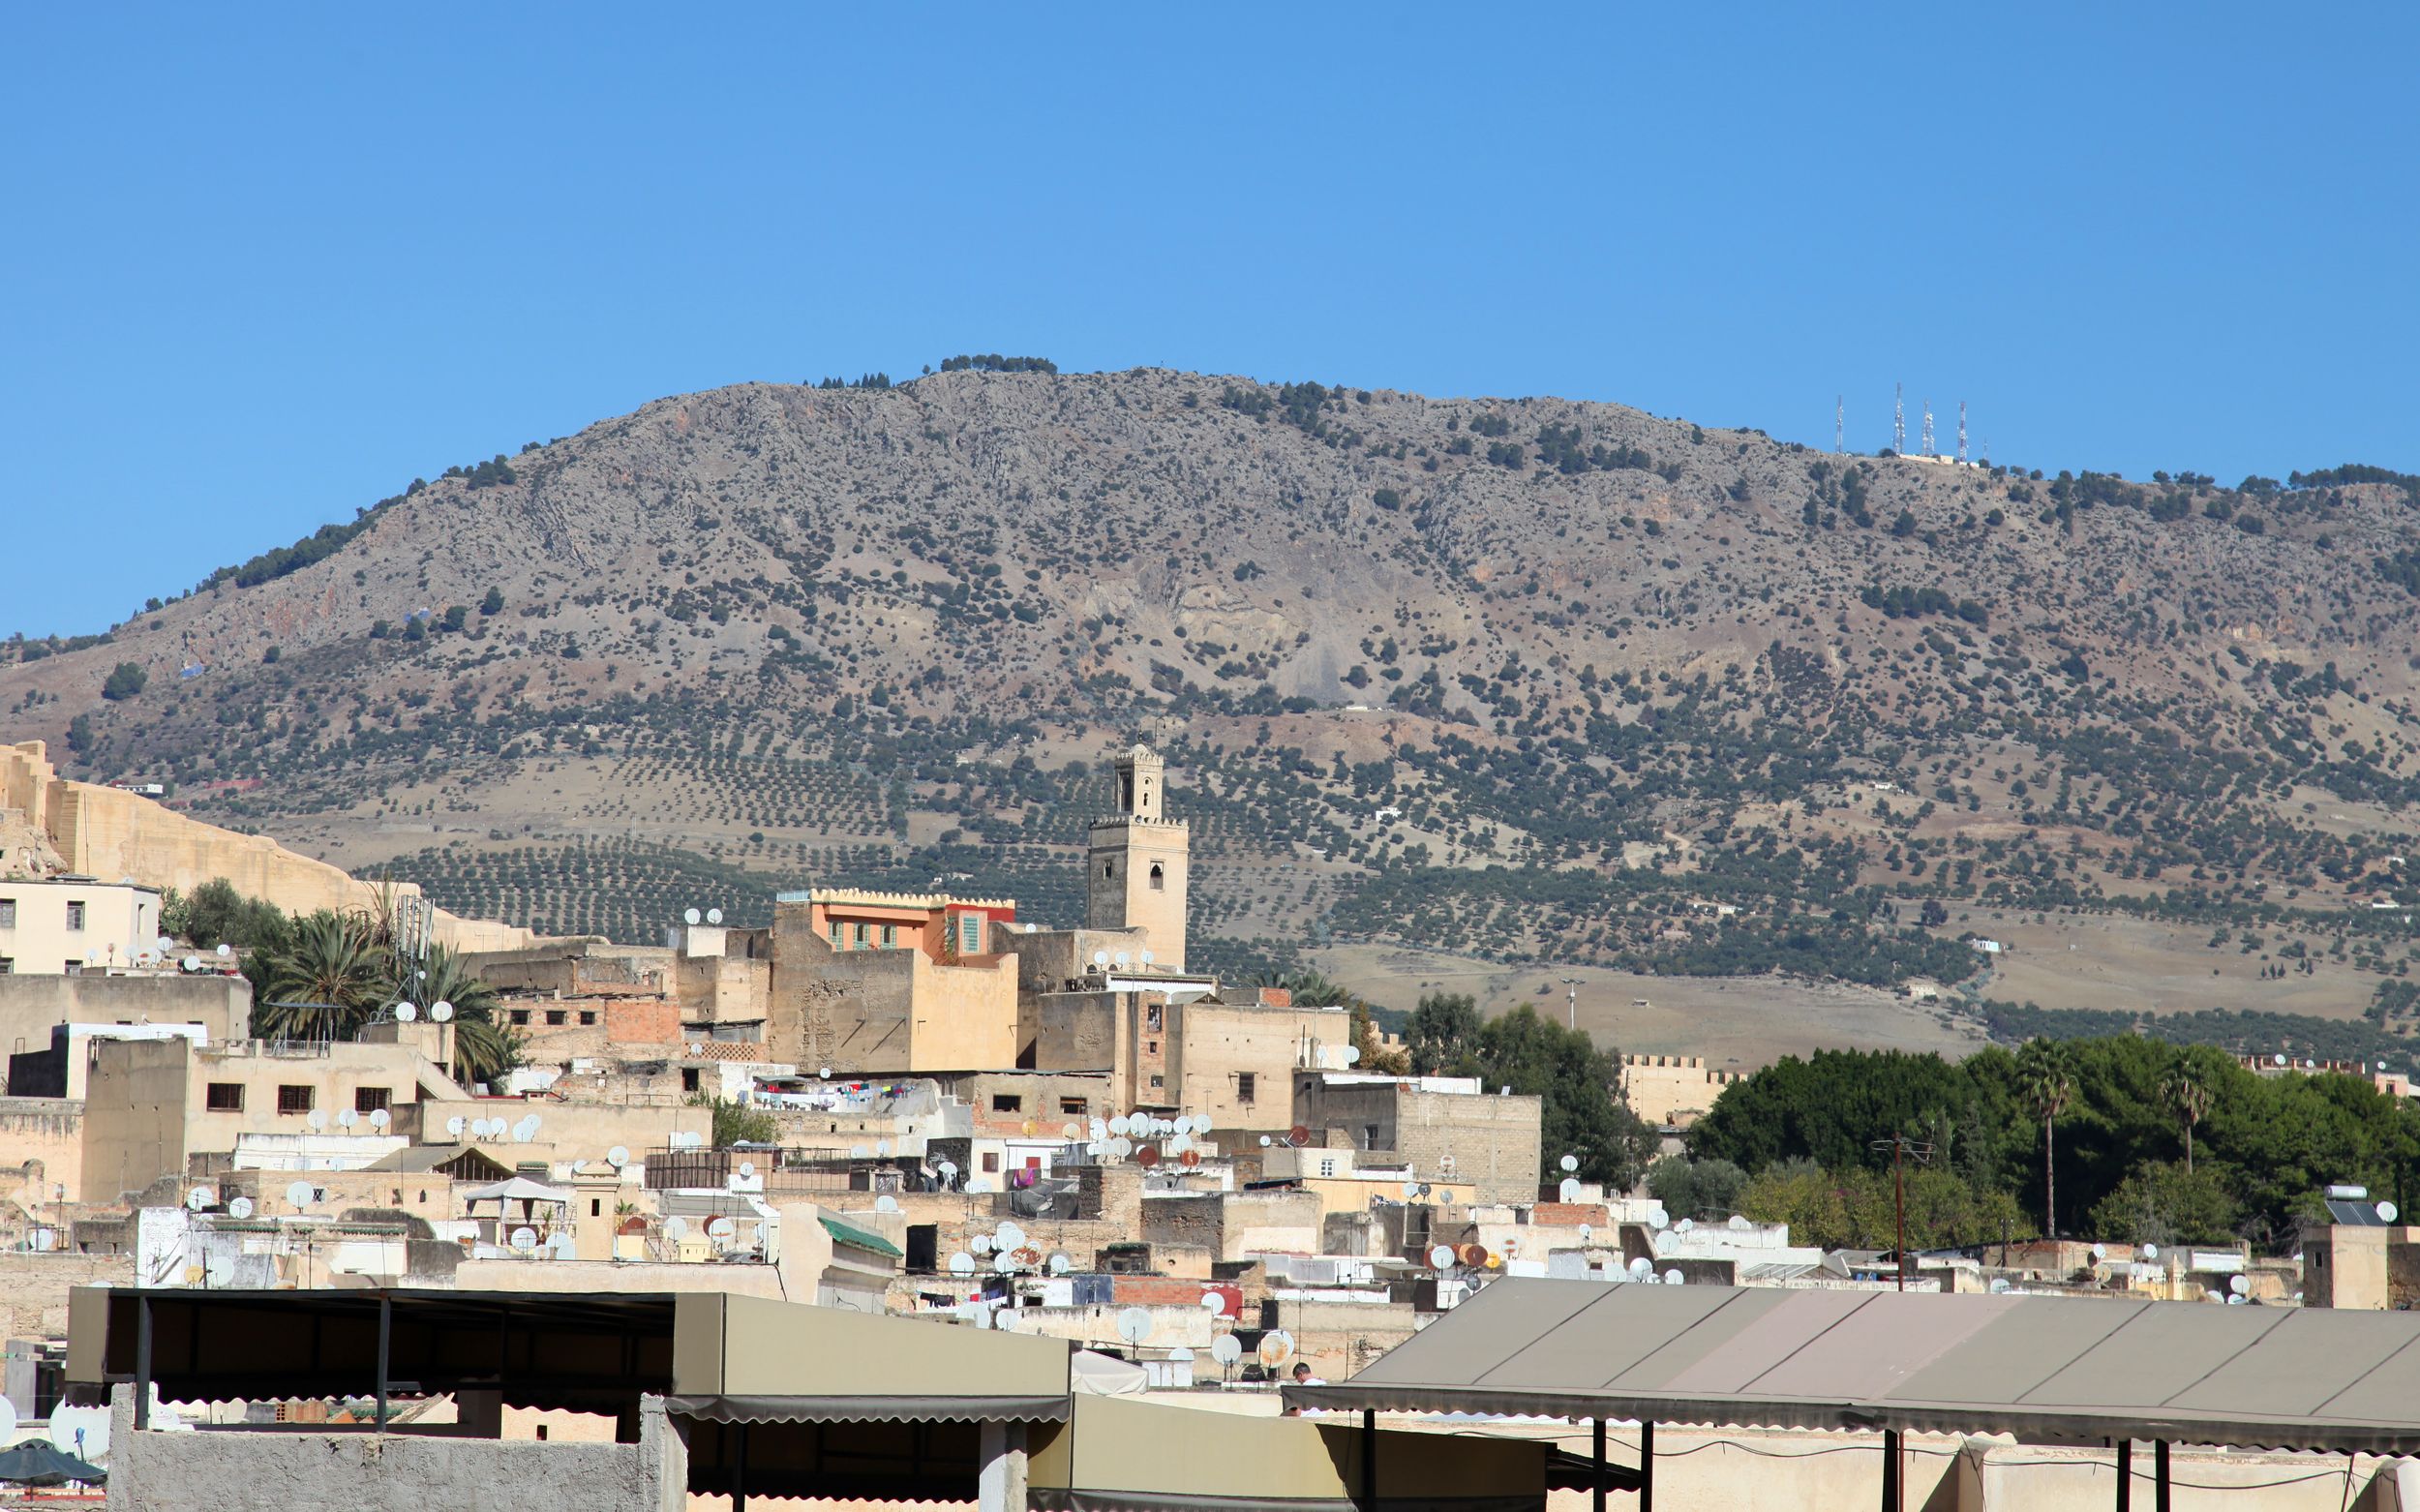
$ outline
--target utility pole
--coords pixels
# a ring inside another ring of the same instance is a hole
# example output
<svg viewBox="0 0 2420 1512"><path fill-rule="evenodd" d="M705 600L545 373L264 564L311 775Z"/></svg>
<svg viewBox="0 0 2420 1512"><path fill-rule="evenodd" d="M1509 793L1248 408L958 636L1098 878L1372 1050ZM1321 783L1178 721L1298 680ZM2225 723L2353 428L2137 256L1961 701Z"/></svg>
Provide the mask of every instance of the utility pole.
<svg viewBox="0 0 2420 1512"><path fill-rule="evenodd" d="M1559 980L1567 986L1567 1011L1569 1026L1572 1030L1577 1031L1576 1007L1576 988L1581 979L1565 977Z"/></svg>
<svg viewBox="0 0 2420 1512"><path fill-rule="evenodd" d="M1904 1162L1911 1159L1921 1164L1929 1161L1936 1148L1930 1143L1909 1139L1903 1134L1895 1133L1888 1139L1873 1141L1870 1147L1878 1152L1887 1149L1891 1153L1894 1184L1894 1211L1896 1234L1895 1262L1897 1289L1904 1293L1908 1273L1904 1198Z"/></svg>

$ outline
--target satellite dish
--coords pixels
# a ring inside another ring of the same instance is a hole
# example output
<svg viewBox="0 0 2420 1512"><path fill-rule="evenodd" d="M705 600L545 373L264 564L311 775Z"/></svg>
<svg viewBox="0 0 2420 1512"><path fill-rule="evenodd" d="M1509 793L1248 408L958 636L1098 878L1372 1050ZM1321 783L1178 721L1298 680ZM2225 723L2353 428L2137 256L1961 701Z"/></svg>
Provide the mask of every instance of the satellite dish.
<svg viewBox="0 0 2420 1512"><path fill-rule="evenodd" d="M2390 1200L2382 1200L2375 1204L2375 1210L2382 1223L2392 1225L2397 1221L2399 1210L2396 1204Z"/></svg>
<svg viewBox="0 0 2420 1512"><path fill-rule="evenodd" d="M1681 1272L1676 1268L1666 1270L1663 1274L1662 1279L1663 1285L1678 1285L1684 1284L1684 1278Z"/></svg>
<svg viewBox="0 0 2420 1512"><path fill-rule="evenodd" d="M558 1260L573 1260L577 1258L577 1242L569 1231L558 1231L548 1240L547 1247L551 1257Z"/></svg>
<svg viewBox="0 0 2420 1512"><path fill-rule="evenodd" d="M192 1212L200 1213L217 1202L217 1194L214 1189L207 1187L197 1187L190 1190L186 1198L186 1205Z"/></svg>
<svg viewBox="0 0 2420 1512"><path fill-rule="evenodd" d="M1072 1271L1074 1262L1070 1256L1063 1253L1054 1253L1048 1257L1047 1267L1053 1275L1065 1275Z"/></svg>
<svg viewBox="0 0 2420 1512"><path fill-rule="evenodd" d="M1347 1065L1356 1064L1361 1058L1361 1052L1358 1046L1348 1044L1343 1047L1343 1058Z"/></svg>
<svg viewBox="0 0 2420 1512"><path fill-rule="evenodd" d="M1456 1261L1456 1253L1450 1246L1439 1244L1432 1248L1428 1253L1428 1259L1433 1268L1442 1271L1450 1269Z"/></svg>
<svg viewBox="0 0 2420 1512"><path fill-rule="evenodd" d="M1400 1189L1402 1195L1407 1200L1416 1198L1419 1194L1419 1185L1415 1182L1407 1181L1403 1183Z"/></svg>
<svg viewBox="0 0 2420 1512"><path fill-rule="evenodd" d="M991 1236L986 1234L977 1234L970 1239L969 1248L975 1255L981 1256L989 1255L993 1251L994 1242Z"/></svg>
<svg viewBox="0 0 2420 1512"><path fill-rule="evenodd" d="M1295 1343L1291 1335L1283 1330L1272 1330L1263 1335L1257 1349L1257 1355L1263 1365L1272 1369L1283 1365L1295 1352Z"/></svg>
<svg viewBox="0 0 2420 1512"><path fill-rule="evenodd" d="M2225 1300L2228 1306L2242 1306L2247 1304L2249 1298L2240 1294L2228 1296Z"/></svg>
<svg viewBox="0 0 2420 1512"><path fill-rule="evenodd" d="M1649 1225L1651 1229L1659 1231L1666 1228L1670 1222L1668 1215L1661 1207L1650 1211L1648 1220Z"/></svg>
<svg viewBox="0 0 2420 1512"><path fill-rule="evenodd" d="M1576 1178L1564 1177L1558 1185L1558 1195L1564 1203L1576 1203L1582 1194L1581 1185Z"/></svg>
<svg viewBox="0 0 2420 1512"><path fill-rule="evenodd" d="M976 1268L976 1263L972 1255L963 1252L953 1254L949 1257L948 1268L953 1274L961 1276L972 1275Z"/></svg>
<svg viewBox="0 0 2420 1512"><path fill-rule="evenodd" d="M349 1129L359 1121L359 1113L353 1109L343 1109L336 1116L336 1122L340 1128Z"/></svg>
<svg viewBox="0 0 2420 1512"><path fill-rule="evenodd" d="M662 1232L665 1239L676 1243L686 1236L689 1227L685 1220L677 1214L664 1219L662 1225Z"/></svg>
<svg viewBox="0 0 2420 1512"><path fill-rule="evenodd" d="M1116 1330L1120 1337L1132 1345L1140 1345L1153 1331L1153 1320L1149 1312L1139 1307L1129 1307L1119 1313L1116 1321Z"/></svg>
<svg viewBox="0 0 2420 1512"><path fill-rule="evenodd" d="M1113 1159L1124 1159L1134 1152L1132 1140L1122 1137L1109 1140L1108 1151Z"/></svg>
<svg viewBox="0 0 2420 1512"><path fill-rule="evenodd" d="M288 1205L298 1210L310 1208L316 1200L317 1190L314 1184L306 1181L295 1181L286 1189L286 1197Z"/></svg>
<svg viewBox="0 0 2420 1512"><path fill-rule="evenodd" d="M1222 1366L1232 1366L1240 1360L1242 1352L1240 1342L1231 1334L1223 1334L1214 1338L1210 1346L1213 1359Z"/></svg>
<svg viewBox="0 0 2420 1512"><path fill-rule="evenodd" d="M1578 1236L1584 1245L1591 1242L1593 1235L1592 1225L1583 1224L1578 1228Z"/></svg>
<svg viewBox="0 0 2420 1512"><path fill-rule="evenodd" d="M324 1130L328 1124L327 1115L324 1109L314 1107L306 1114L306 1124L314 1130Z"/></svg>
<svg viewBox="0 0 2420 1512"><path fill-rule="evenodd" d="M891 1141L887 1138L882 1138L877 1140L874 1148L876 1156L886 1158L892 1154L892 1148Z"/></svg>
<svg viewBox="0 0 2420 1512"><path fill-rule="evenodd" d="M852 1145L849 1153L852 1159L862 1160L870 1158L870 1152L867 1146L862 1144Z"/></svg>
<svg viewBox="0 0 2420 1512"><path fill-rule="evenodd" d="M2241 1274L2237 1274L2230 1277L2227 1284L2229 1291L2239 1297L2249 1294L2250 1285L2247 1277Z"/></svg>
<svg viewBox="0 0 2420 1512"><path fill-rule="evenodd" d="M1260 1147L1266 1148L1272 1146L1273 1142L1272 1137L1263 1134L1258 1138L1258 1143Z"/></svg>
<svg viewBox="0 0 2420 1512"><path fill-rule="evenodd" d="M1200 1302L1201 1307L1213 1316L1224 1315L1226 1308L1226 1300L1223 1294L1213 1291L1203 1293Z"/></svg>
<svg viewBox="0 0 2420 1512"><path fill-rule="evenodd" d="M1167 1141L1167 1153L1180 1156L1193 1153L1193 1137L1189 1134L1180 1133L1173 1135Z"/></svg>
<svg viewBox="0 0 2420 1512"><path fill-rule="evenodd" d="M1156 1146L1145 1145L1135 1152L1135 1159L1139 1164L1149 1168L1160 1163L1161 1153Z"/></svg>
<svg viewBox="0 0 2420 1512"><path fill-rule="evenodd" d="M2011 1288L2011 1283L2005 1278L1994 1278L1988 1285L1988 1291L1993 1294L2006 1294Z"/></svg>
<svg viewBox="0 0 2420 1512"><path fill-rule="evenodd" d="M2096 1243L2091 1246L2090 1254L2094 1261L2098 1262L2105 1260L2107 1256L2107 1249L2104 1243Z"/></svg>
<svg viewBox="0 0 2420 1512"><path fill-rule="evenodd" d="M1567 1154L1560 1158L1558 1164L1560 1169L1567 1173L1577 1171L1580 1163L1576 1155Z"/></svg>
<svg viewBox="0 0 2420 1512"><path fill-rule="evenodd" d="M188 954L184 959L182 963L184 970L190 973L198 971L200 967L199 958Z"/></svg>
<svg viewBox="0 0 2420 1512"><path fill-rule="evenodd" d="M173 950L175 942L171 937L164 934L157 937L155 941L154 948L157 953L164 955Z"/></svg>
<svg viewBox="0 0 2420 1512"><path fill-rule="evenodd" d="M430 1017L432 1021L441 1023L450 1021L454 1017L455 1010L453 1005L448 1001L440 999L430 1007Z"/></svg>
<svg viewBox="0 0 2420 1512"><path fill-rule="evenodd" d="M1469 1242L1461 1246L1458 1251L1458 1257L1464 1265L1473 1268L1485 1267L1489 1258L1489 1252L1484 1246L1476 1242Z"/></svg>
<svg viewBox="0 0 2420 1512"><path fill-rule="evenodd" d="M1092 963L1097 967L1104 967L1109 963L1109 953L1104 950L1096 950L1092 956Z"/></svg>
<svg viewBox="0 0 2420 1512"><path fill-rule="evenodd" d="M1300 1148L1308 1144L1311 1137L1311 1131L1307 1126L1295 1125L1289 1131L1286 1137L1289 1146Z"/></svg>
<svg viewBox="0 0 2420 1512"><path fill-rule="evenodd" d="M875 1204L875 1212L882 1214L895 1214L901 1210L896 1197L889 1194L884 1194L877 1197Z"/></svg>
<svg viewBox="0 0 2420 1512"><path fill-rule="evenodd" d="M391 1115L385 1107L375 1109L368 1115L369 1122L373 1129L384 1132L391 1123Z"/></svg>
<svg viewBox="0 0 2420 1512"><path fill-rule="evenodd" d="M724 1216L716 1216L709 1221L706 1226L706 1232L710 1238L719 1241L729 1241L736 1233L736 1225L730 1217Z"/></svg>
<svg viewBox="0 0 2420 1512"><path fill-rule="evenodd" d="M2156 1260L2159 1256L2159 1246L2155 1243L2146 1243L2141 1250L2142 1257L2147 1260Z"/></svg>
<svg viewBox="0 0 2420 1512"><path fill-rule="evenodd" d="M1115 953L1115 965L1124 970L1132 965L1132 958L1130 953L1121 951Z"/></svg>
<svg viewBox="0 0 2420 1512"><path fill-rule="evenodd" d="M395 1009L395 1017L397 1021L407 1023L412 1022L417 1019L419 1012L417 1006L408 1001L399 1003Z"/></svg>
<svg viewBox="0 0 2420 1512"><path fill-rule="evenodd" d="M995 1246L1000 1249L1014 1250L1024 1245L1027 1237L1019 1225L1012 1222L1002 1224L994 1235Z"/></svg>
<svg viewBox="0 0 2420 1512"><path fill-rule="evenodd" d="M1693 1220L1684 1218L1675 1226L1676 1233L1687 1233L1693 1230L1695 1225Z"/></svg>
<svg viewBox="0 0 2420 1512"><path fill-rule="evenodd" d="M2274 1064L2279 1067L2285 1067L2288 1063L2288 1059L2284 1053L2276 1053L2273 1058Z"/></svg>
<svg viewBox="0 0 2420 1512"><path fill-rule="evenodd" d="M738 1174L742 1179L753 1178L756 1174L756 1168L752 1161L743 1161L739 1164Z"/></svg>
<svg viewBox="0 0 2420 1512"><path fill-rule="evenodd" d="M991 1184L986 1177L976 1176L969 1179L964 1190L971 1194L987 1194L992 1191Z"/></svg>
<svg viewBox="0 0 2420 1512"><path fill-rule="evenodd" d="M528 1253L536 1249L538 1237L534 1229L526 1225L512 1229L509 1239L510 1248L517 1252Z"/></svg>
<svg viewBox="0 0 2420 1512"><path fill-rule="evenodd" d="M215 953L222 958L227 958L232 955L232 950L229 945L223 943L216 947Z"/></svg>
<svg viewBox="0 0 2420 1512"><path fill-rule="evenodd" d="M720 925L723 922L724 917L722 909L717 908L710 908L706 915L706 921L711 925Z"/></svg>
<svg viewBox="0 0 2420 1512"><path fill-rule="evenodd" d="M685 923L693 926L699 924L702 920L701 911L694 907L684 910L682 917Z"/></svg>
<svg viewBox="0 0 2420 1512"><path fill-rule="evenodd" d="M238 1195L229 1201L227 1208L229 1216L239 1220L252 1218L255 1210L255 1205L251 1197Z"/></svg>
<svg viewBox="0 0 2420 1512"><path fill-rule="evenodd" d="M1154 959L1154 953L1148 950L1144 950L1138 953L1138 958L1141 963L1147 965L1152 963Z"/></svg>
<svg viewBox="0 0 2420 1512"><path fill-rule="evenodd" d="M532 1141L541 1125L541 1117L533 1112L526 1115L513 1126L511 1133L515 1141L525 1143Z"/></svg>
<svg viewBox="0 0 2420 1512"><path fill-rule="evenodd" d="M618 1170L628 1164L630 1160L630 1154L626 1147L619 1144L607 1151L606 1160L610 1166Z"/></svg>
<svg viewBox="0 0 2420 1512"><path fill-rule="evenodd" d="M63 1405L53 1408L48 1418L46 1436L54 1448L79 1458L98 1459L106 1457L110 1439L110 1409L104 1406L72 1406Z"/></svg>
<svg viewBox="0 0 2420 1512"><path fill-rule="evenodd" d="M995 1274L1004 1275L1011 1274L1015 1268L1017 1262L1010 1252L1002 1251L994 1254L992 1268Z"/></svg>
<svg viewBox="0 0 2420 1512"><path fill-rule="evenodd" d="M1643 1256L1631 1260L1626 1268L1633 1278L1645 1279L1652 1275L1653 1269L1652 1260Z"/></svg>
<svg viewBox="0 0 2420 1512"><path fill-rule="evenodd" d="M943 1179L947 1180L956 1176L958 1168L953 1162L944 1160L937 1164L936 1169Z"/></svg>
<svg viewBox="0 0 2420 1512"><path fill-rule="evenodd" d="M1130 1121L1126 1115L1117 1115L1109 1120L1107 1126L1108 1132L1113 1135L1124 1136L1130 1132Z"/></svg>
<svg viewBox="0 0 2420 1512"><path fill-rule="evenodd" d="M1062 1126L1061 1134L1063 1139L1073 1142L1078 1140L1082 1132L1079 1126L1071 1122Z"/></svg>
<svg viewBox="0 0 2420 1512"><path fill-rule="evenodd" d="M1205 1134L1212 1133L1215 1127L1214 1121L1211 1115L1204 1113L1195 1115L1194 1122L1195 1134Z"/></svg>

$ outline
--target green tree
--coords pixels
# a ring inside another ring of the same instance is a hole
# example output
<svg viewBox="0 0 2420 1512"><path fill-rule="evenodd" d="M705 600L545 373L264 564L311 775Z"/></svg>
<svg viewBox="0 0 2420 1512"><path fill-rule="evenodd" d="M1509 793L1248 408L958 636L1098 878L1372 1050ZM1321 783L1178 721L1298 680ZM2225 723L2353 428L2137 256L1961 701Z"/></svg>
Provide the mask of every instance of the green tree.
<svg viewBox="0 0 2420 1512"><path fill-rule="evenodd" d="M1434 993L1424 994L1407 1022L1405 1036L1413 1074L1447 1074L1472 1056L1480 1039L1482 1021L1473 997L1467 994Z"/></svg>
<svg viewBox="0 0 2420 1512"><path fill-rule="evenodd" d="M2242 1215L2240 1206L2218 1173L2157 1162L2140 1166L2090 1211L2091 1233L2131 1243L2181 1244L2223 1243L2233 1240Z"/></svg>
<svg viewBox="0 0 2420 1512"><path fill-rule="evenodd" d="M161 915L163 931L205 952L224 944L240 951L279 953L290 947L293 922L273 903L244 896L224 877L198 885L189 895L170 891L164 895Z"/></svg>
<svg viewBox="0 0 2420 1512"><path fill-rule="evenodd" d="M1614 1055L1597 1047L1585 1032L1565 1029L1525 1003L1481 1026L1471 1067L1487 1085L1542 1098L1541 1167L1552 1171L1565 1153L1579 1157L1579 1176L1623 1190L1637 1183L1655 1148L1656 1135L1617 1095L1618 1064Z"/></svg>
<svg viewBox="0 0 2420 1512"><path fill-rule="evenodd" d="M1737 1165L1717 1158L1697 1162L1679 1154L1659 1158L1647 1167L1646 1180L1649 1193L1676 1218L1727 1217L1737 1212L1749 1178Z"/></svg>
<svg viewBox="0 0 2420 1512"><path fill-rule="evenodd" d="M504 606L504 598L499 588L491 587L486 592L480 604L480 611L483 616L491 617L500 613Z"/></svg>
<svg viewBox="0 0 2420 1512"><path fill-rule="evenodd" d="M2193 1134L2195 1126L2208 1116L2213 1095L2209 1070L2204 1061L2211 1052L2195 1046L2178 1046L2159 1088L2162 1103L2177 1120L2183 1132L2184 1170L2189 1175L2193 1171Z"/></svg>
<svg viewBox="0 0 2420 1512"><path fill-rule="evenodd" d="M2017 1073L2025 1106L2042 1123L2044 1177L2044 1230L2052 1239L2058 1235L2055 1214L2055 1128L2057 1117L2066 1112L2075 1094L2074 1058L2063 1043L2038 1037L2027 1042L2017 1054Z"/></svg>
<svg viewBox="0 0 2420 1512"><path fill-rule="evenodd" d="M737 1144L769 1144L778 1141L778 1124L771 1113L751 1108L734 1100L700 1092L688 1099L690 1104L712 1108L712 1142L716 1148L728 1148Z"/></svg>
<svg viewBox="0 0 2420 1512"><path fill-rule="evenodd" d="M287 946L263 961L266 990L254 1006L253 1025L256 1036L277 1040L348 1040L374 1010L387 1002L392 984L392 959L366 918L322 910L296 922Z"/></svg>
<svg viewBox="0 0 2420 1512"><path fill-rule="evenodd" d="M148 681L148 672L136 663L129 661L118 663L105 680L102 693L105 700L119 701L134 698L142 692Z"/></svg>
<svg viewBox="0 0 2420 1512"><path fill-rule="evenodd" d="M492 986L464 966L459 956L445 946L431 946L415 966L399 971L401 1000L412 1002L424 1014L439 1000L451 1004L453 1013L456 1079L466 1085L497 1081L504 1072L521 1063L519 1039L502 1019L498 997Z"/></svg>

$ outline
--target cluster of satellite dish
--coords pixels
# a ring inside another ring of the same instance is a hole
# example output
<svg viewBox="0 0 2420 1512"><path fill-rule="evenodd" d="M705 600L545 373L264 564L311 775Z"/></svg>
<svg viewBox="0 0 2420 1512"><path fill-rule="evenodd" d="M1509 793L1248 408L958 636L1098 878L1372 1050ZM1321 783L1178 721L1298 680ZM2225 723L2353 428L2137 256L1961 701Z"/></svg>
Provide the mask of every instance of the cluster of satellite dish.
<svg viewBox="0 0 2420 1512"><path fill-rule="evenodd" d="M682 917L685 923L694 926L703 922L710 925L721 925L724 920L723 910L716 908L710 908L702 912L693 906L684 910Z"/></svg>
<svg viewBox="0 0 2420 1512"><path fill-rule="evenodd" d="M157 937L150 947L136 952L132 955L132 963L137 967L154 968L173 961L182 972L196 975L204 969L205 957L190 953L179 959L175 957L175 941L169 936L162 935ZM222 944L215 948L211 959L223 963L232 958L233 951L229 945ZM98 956L88 953L86 964L99 964Z"/></svg>
<svg viewBox="0 0 2420 1512"><path fill-rule="evenodd" d="M372 1134L384 1134L392 1124L392 1115L384 1108L375 1108L365 1114L353 1109L344 1109L337 1112L332 1121L338 1129L348 1133L356 1132L365 1122ZM305 1123L314 1133L326 1131L332 1122L326 1109L315 1107L305 1115Z"/></svg>
<svg viewBox="0 0 2420 1512"><path fill-rule="evenodd" d="M1096 1159L1122 1160L1130 1157L1148 1168L1169 1158L1188 1167L1199 1164L1202 1158L1199 1137L1215 1128L1211 1115L1199 1114L1165 1118L1139 1111L1104 1118L1091 1119L1088 1126L1071 1122L1064 1125L1060 1134L1070 1144L1080 1143L1085 1154Z"/></svg>
<svg viewBox="0 0 2420 1512"><path fill-rule="evenodd" d="M531 1112L509 1124L501 1115L491 1118L469 1118L459 1115L449 1117L446 1124L447 1133L459 1138L465 1135L474 1139L500 1140L508 1137L512 1142L527 1143L533 1141L542 1125L541 1115Z"/></svg>
<svg viewBox="0 0 2420 1512"><path fill-rule="evenodd" d="M442 1023L452 1020L455 1013L454 1006L448 1001L440 999L427 1007L427 1015L432 1022ZM417 1020L421 1011L417 1005L405 1000L396 1004L393 1011L396 1021L408 1023Z"/></svg>
<svg viewBox="0 0 2420 1512"><path fill-rule="evenodd" d="M1052 1275L1067 1275L1073 1268L1073 1260L1063 1253L1050 1253L1046 1257L1018 1224L1005 1220L990 1233L977 1233L968 1242L968 1249L952 1255L946 1264L953 1276L968 1277L984 1270L997 1275L1032 1274L1045 1270ZM970 1180L969 1191L976 1184Z"/></svg>
<svg viewBox="0 0 2420 1512"><path fill-rule="evenodd" d="M1092 964L1097 971L1104 971L1112 968L1122 970L1131 969L1138 964L1147 967L1154 962L1154 953L1147 949L1136 953L1122 951L1112 953L1105 950L1096 950L1092 956Z"/></svg>

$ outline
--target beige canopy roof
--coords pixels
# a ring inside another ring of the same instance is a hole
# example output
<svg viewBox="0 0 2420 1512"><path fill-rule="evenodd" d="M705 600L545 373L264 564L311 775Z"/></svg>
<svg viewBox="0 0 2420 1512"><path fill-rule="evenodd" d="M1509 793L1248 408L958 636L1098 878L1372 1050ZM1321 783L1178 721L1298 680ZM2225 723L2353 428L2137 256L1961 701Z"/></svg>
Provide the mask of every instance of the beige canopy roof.
<svg viewBox="0 0 2420 1512"><path fill-rule="evenodd" d="M673 1411L717 1421L967 1420L1049 1421L1066 1417L1072 1346L1065 1341L718 1293L681 1294L676 1305Z"/></svg>
<svg viewBox="0 0 2420 1512"><path fill-rule="evenodd" d="M1455 1509L1459 1512L1537 1512L1545 1503L1548 1447L1540 1441L1387 1430L1371 1434L1349 1421L1258 1416L1079 1394L1069 1421L1037 1430L1027 1475L1031 1505L1046 1512L1182 1512L1189 1508L1233 1512L1263 1508L1353 1511L1363 1484L1363 1455L1373 1444L1379 1504Z"/></svg>
<svg viewBox="0 0 2420 1512"><path fill-rule="evenodd" d="M1346 1383L1285 1389L1296 1406L1401 1408L1795 1427L2004 1432L2034 1439L2145 1439L2403 1454L2420 1451L2420 1315L2048 1297L1649 1285L1511 1279L1497 1282Z"/></svg>

